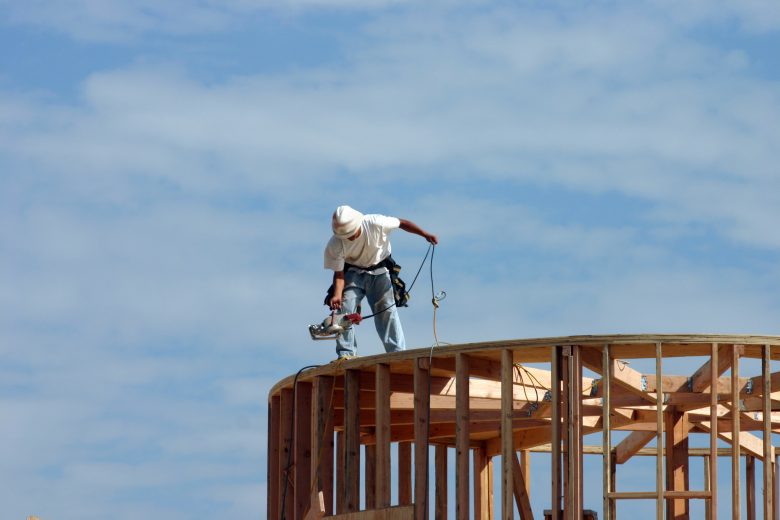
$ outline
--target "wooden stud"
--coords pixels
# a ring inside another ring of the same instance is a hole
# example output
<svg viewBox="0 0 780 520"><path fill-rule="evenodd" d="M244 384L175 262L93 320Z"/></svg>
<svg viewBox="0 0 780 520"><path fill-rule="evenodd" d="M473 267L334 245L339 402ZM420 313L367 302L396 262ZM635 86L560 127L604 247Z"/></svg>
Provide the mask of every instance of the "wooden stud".
<svg viewBox="0 0 780 520"><path fill-rule="evenodd" d="M663 467L663 432L664 428L663 421L663 394L659 392L656 398L657 428L657 434L656 438L657 446L656 477L656 512L657 520L663 520L664 512L664 492ZM656 345L656 381L662 381L662 345L659 341Z"/></svg>
<svg viewBox="0 0 780 520"><path fill-rule="evenodd" d="M456 359L456 387L457 391L456 399L456 520L468 520L469 514L469 446L470 442L469 429L469 358L464 354L457 354Z"/></svg>
<svg viewBox="0 0 780 520"><path fill-rule="evenodd" d="M267 499L267 518L271 519L275 519L279 517L279 504L280 498L279 494L280 482L279 478L280 470L280 398L278 395L270 398L268 409L268 429L269 433L268 437L267 468L267 484L268 488Z"/></svg>
<svg viewBox="0 0 780 520"><path fill-rule="evenodd" d="M710 465L711 465L709 456L702 457L703 463L703 472L704 490L709 491L712 496L711 488L710 473ZM705 519L711 519L712 511L711 512L712 503L711 499L707 499L704 504L705 512Z"/></svg>
<svg viewBox="0 0 780 520"><path fill-rule="evenodd" d="M569 444L571 419L570 414L570 379L571 375L570 368L571 346L563 346L561 350L562 361L561 362L561 417L562 460L562 488L563 492L562 517L567 520L571 520L571 515L570 468L570 442Z"/></svg>
<svg viewBox="0 0 780 520"><path fill-rule="evenodd" d="M502 414L501 427L502 469L502 520L514 520L514 515L513 491L514 487L513 478L513 466L515 458L514 452L512 423L513 407L513 372L514 366L512 349L502 349L501 354L501 382L502 386L501 399L501 410Z"/></svg>
<svg viewBox="0 0 780 520"><path fill-rule="evenodd" d="M398 495L399 505L404 506L412 504L412 489L411 485L412 481L411 475L412 471L412 443L408 442L400 442L398 445Z"/></svg>
<svg viewBox="0 0 780 520"><path fill-rule="evenodd" d="M756 508L755 463L755 457L749 456L745 456L746 468L746 486L745 490L746 506L746 516L747 520L756 520Z"/></svg>
<svg viewBox="0 0 780 520"><path fill-rule="evenodd" d="M376 491L378 478L377 473L377 449L376 445L365 445L364 450L365 457L364 460L364 483L363 487L365 508L367 510L372 510L378 508Z"/></svg>
<svg viewBox="0 0 780 520"><path fill-rule="evenodd" d="M448 515L448 451L446 445L436 445L434 449L435 455L435 495L434 520L446 520Z"/></svg>
<svg viewBox="0 0 780 520"><path fill-rule="evenodd" d="M376 407L376 487L375 508L386 508L390 506L391 498L391 457L390 448L391 440L390 433L391 429L390 412L390 367L386 364L377 364L376 369L376 383L375 387Z"/></svg>
<svg viewBox="0 0 780 520"><path fill-rule="evenodd" d="M521 520L533 520L533 515L530 504L530 497L526 491L527 488L520 464L516 455L513 458L513 493L518 511L519 511Z"/></svg>
<svg viewBox="0 0 780 520"><path fill-rule="evenodd" d="M520 451L520 465L521 471L525 485L525 491L528 496L532 495L530 486L531 482L531 474L530 449L524 449Z"/></svg>
<svg viewBox="0 0 780 520"><path fill-rule="evenodd" d="M279 474L280 484L279 486L280 500L279 506L280 516L284 519L294 518L294 494L292 465L293 421L294 394L293 390L289 388L285 388L281 390L280 399L280 436L281 448L279 452L280 470Z"/></svg>
<svg viewBox="0 0 780 520"><path fill-rule="evenodd" d="M672 491L689 491L688 434L691 428L687 415L678 411L671 406L665 413L665 433L666 469L666 489ZM689 501L685 499L666 500L667 520L685 519L689 518Z"/></svg>
<svg viewBox="0 0 780 520"><path fill-rule="evenodd" d="M295 492L295 506L294 518L301 519L311 507L312 501L310 493L312 472L311 445L312 429L311 425L312 413L312 384L307 382L299 382L295 391L294 463L293 469Z"/></svg>
<svg viewBox="0 0 780 520"><path fill-rule="evenodd" d="M360 376L358 370L345 370L345 407L344 430L345 434L344 443L344 458L345 512L354 512L359 510L360 506L360 424L359 420L360 400Z"/></svg>
<svg viewBox="0 0 780 520"><path fill-rule="evenodd" d="M428 453L429 449L428 440L429 431L428 416L430 403L429 384L429 371L421 367L421 362L429 360L426 358L418 358L414 365L414 432L415 436L414 457L415 476L414 485L415 520L426 520L428 516Z"/></svg>
<svg viewBox="0 0 780 520"><path fill-rule="evenodd" d="M612 488L611 476L612 460L611 433L611 395L610 382L611 362L610 357L609 344L605 344L602 353L602 378L600 383L602 394L602 431L603 453L602 459L603 481L603 516L608 520L611 516L611 512L613 505L613 501L607 497Z"/></svg>
<svg viewBox="0 0 780 520"><path fill-rule="evenodd" d="M553 404L552 408L551 427L551 477L552 482L551 489L551 520L561 520L561 373L561 361L560 350L556 345L550 348L551 368L551 399Z"/></svg>
<svg viewBox="0 0 780 520"><path fill-rule="evenodd" d="M763 463L763 485L764 491L763 496L764 500L763 507L765 520L771 518L771 513L773 510L773 495L772 491L774 487L772 480L773 474L772 470L773 452L772 448L771 401L771 383L770 379L771 369L771 345L767 344L763 346L762 359L763 393L762 399L763 403L763 450L764 454Z"/></svg>
<svg viewBox="0 0 780 520"><path fill-rule="evenodd" d="M611 487L610 492L615 494L616 490L616 474L617 468L616 459L613 455L611 462L610 475L611 475L610 479ZM612 505L609 516L604 515L606 520L616 520L617 516L617 502L612 499Z"/></svg>
<svg viewBox="0 0 780 520"><path fill-rule="evenodd" d="M332 406L334 380L333 376L318 376L314 382L314 390L312 412L312 433L311 440L312 468L311 472L314 482L315 498L318 491L322 491L325 515L333 515L333 476L334 432Z"/></svg>
<svg viewBox="0 0 780 520"><path fill-rule="evenodd" d="M569 439L570 485L571 501L572 507L570 515L574 518L579 518L583 510L583 482L582 427L581 401L582 391L582 367L580 355L582 346L573 346L571 351L570 364L570 395L569 402L570 410Z"/></svg>
<svg viewBox="0 0 780 520"><path fill-rule="evenodd" d="M492 465L492 460L487 455L484 443L473 450L474 484L474 516L475 520L493 520Z"/></svg>
<svg viewBox="0 0 780 520"><path fill-rule="evenodd" d="M345 436L344 431L338 431L336 434L336 460L338 461L336 475L336 510L337 514L344 514L347 512L346 507L346 493L345 470L346 455L345 452Z"/></svg>
<svg viewBox="0 0 780 520"><path fill-rule="evenodd" d="M731 393L732 425L731 437L732 443L732 520L739 520L741 516L740 489L740 416L740 400L738 378L739 380L739 352L738 345L733 345L731 369Z"/></svg>
<svg viewBox="0 0 780 520"><path fill-rule="evenodd" d="M710 446L708 479L710 484L711 498L708 500L709 508L708 520L716 520L718 513L718 457L717 453L718 429L718 396L716 391L717 385L717 379L719 375L716 371L710 370L710 421L711 425L710 432ZM713 367L719 366L719 358L721 353L717 343L711 343L710 364ZM727 357L724 350L724 357Z"/></svg>

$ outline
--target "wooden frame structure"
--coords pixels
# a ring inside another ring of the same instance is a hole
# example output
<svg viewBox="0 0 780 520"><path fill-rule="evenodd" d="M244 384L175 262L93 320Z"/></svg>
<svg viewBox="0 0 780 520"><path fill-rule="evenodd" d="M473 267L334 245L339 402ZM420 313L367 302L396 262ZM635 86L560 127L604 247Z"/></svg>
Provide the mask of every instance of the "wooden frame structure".
<svg viewBox="0 0 780 520"><path fill-rule="evenodd" d="M718 501L730 497L732 519L742 519L744 499L746 520L754 520L757 514L755 460L762 462L762 518L778 520L778 464L771 434L780 432L780 372L771 372L772 361L780 360L780 337L707 335L613 335L564 337L457 345L401 352L335 362L281 380L269 391L267 518L302 519L318 518L411 520L444 519L543 519L542 509L548 509L550 520L580 520L585 509L600 509L604 519L617 519L617 505L624 500L654 501L657 519L689 519L691 500L704 500L706 519L718 518ZM656 456L655 480L648 476L647 491L619 491L616 484L619 466L635 456ZM532 511L530 452L548 452L551 483L542 508ZM583 456L601 456L603 493L599 503L583 497ZM686 375L667 375L663 361L700 358L698 369ZM704 459L704 489L689 489L689 471L692 456ZM731 489L719 488L718 472L725 469L724 456L731 461ZM761 372L748 377L739 365L742 358L758 359ZM644 373L631 367L631 359L654 360L655 370ZM708 448L689 447L689 438L696 433L708 437ZM582 438L600 432L601 444L585 446ZM612 445L615 432L629 432L618 444ZM454 496L455 510L448 510L448 496ZM448 467L448 454L454 454L455 465ZM454 487L447 477L454 472Z"/></svg>

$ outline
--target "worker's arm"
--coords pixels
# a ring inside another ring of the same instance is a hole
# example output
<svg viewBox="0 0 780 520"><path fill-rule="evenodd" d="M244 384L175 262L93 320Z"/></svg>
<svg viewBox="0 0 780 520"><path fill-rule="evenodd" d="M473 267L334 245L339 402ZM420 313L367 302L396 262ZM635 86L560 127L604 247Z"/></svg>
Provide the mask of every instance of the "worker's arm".
<svg viewBox="0 0 780 520"><path fill-rule="evenodd" d="M419 235L423 237L429 242L434 245L438 244L438 240L436 236L425 231L413 222L408 220L400 219L400 229L401 229L407 232Z"/></svg>
<svg viewBox="0 0 780 520"><path fill-rule="evenodd" d="M338 310L341 308L342 304L344 285L344 270L340 271L335 271L333 277L333 284L334 290L333 295L329 303L332 310Z"/></svg>

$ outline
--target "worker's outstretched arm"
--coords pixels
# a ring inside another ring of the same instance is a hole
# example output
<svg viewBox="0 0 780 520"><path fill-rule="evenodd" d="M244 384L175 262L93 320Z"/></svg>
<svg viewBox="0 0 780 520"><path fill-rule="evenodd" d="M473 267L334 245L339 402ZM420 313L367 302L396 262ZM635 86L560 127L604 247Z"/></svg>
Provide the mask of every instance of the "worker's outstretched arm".
<svg viewBox="0 0 780 520"><path fill-rule="evenodd" d="M332 310L338 310L342 307L344 284L344 271L335 271L333 278L333 286L334 290L333 295L329 303L329 305Z"/></svg>
<svg viewBox="0 0 780 520"><path fill-rule="evenodd" d="M419 235L423 237L429 242L434 245L438 244L438 240L436 236L432 234L425 231L413 222L408 220L400 219L400 229L408 232Z"/></svg>

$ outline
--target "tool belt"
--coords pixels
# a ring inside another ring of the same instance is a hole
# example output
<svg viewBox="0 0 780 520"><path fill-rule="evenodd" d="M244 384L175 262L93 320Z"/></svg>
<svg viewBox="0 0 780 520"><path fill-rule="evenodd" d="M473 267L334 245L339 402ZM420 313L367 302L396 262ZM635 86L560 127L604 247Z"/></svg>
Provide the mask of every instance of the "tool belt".
<svg viewBox="0 0 780 520"><path fill-rule="evenodd" d="M387 268L390 278L396 307L407 307L410 296L406 289L406 285L399 275L401 268L392 258L392 256L389 256L377 264L367 267L361 267L346 263L344 267L345 273L349 268L365 272L369 272L383 267ZM327 292L324 304L328 307L334 292L334 287L332 283Z"/></svg>

